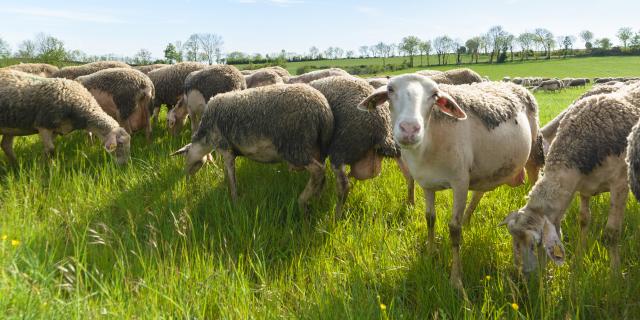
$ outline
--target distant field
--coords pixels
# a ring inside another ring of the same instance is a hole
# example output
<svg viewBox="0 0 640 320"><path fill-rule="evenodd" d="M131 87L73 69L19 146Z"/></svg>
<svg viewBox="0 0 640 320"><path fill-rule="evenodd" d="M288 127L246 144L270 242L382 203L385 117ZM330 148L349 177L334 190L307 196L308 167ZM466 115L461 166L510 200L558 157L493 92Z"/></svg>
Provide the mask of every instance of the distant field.
<svg viewBox="0 0 640 320"><path fill-rule="evenodd" d="M592 202L593 217L587 253L581 265L573 257L578 238L577 203L573 202L563 226L568 262L563 267L548 266L546 271L525 284L515 276L512 264L511 239L506 228L497 226L507 213L524 205L529 185L516 188L502 187L487 194L480 204L469 227L463 228L462 256L465 286L472 305L463 304L449 284L450 248L447 225L451 208L451 191L440 192L437 197L437 253L426 252L427 229L421 191L417 191L415 208L404 205L406 187L394 161L385 161L382 175L374 180L354 183L342 220L333 220L334 182L331 172L321 199L314 201L309 217L297 211L296 198L306 183L307 173L290 172L286 165L264 165L241 159L237 167L239 203L231 204L224 181L221 159L203 169L188 183L182 175L183 160L167 155L189 141L190 131L175 138L168 137L163 124L154 129L154 142L147 146L142 135L133 137L131 165L118 168L98 143L89 143L85 133L77 132L56 140L57 157L52 166L45 166L41 144L36 137L18 138L15 149L21 165L19 170L8 169L4 155L0 159L0 318L13 319L161 318L218 319L286 318L317 319L431 319L492 318L508 319L637 318L640 313L640 207L632 196L628 202L622 238L622 280L610 279L607 252L601 241L608 210L608 195L597 196ZM621 76L640 75L640 58L590 58L535 63L473 66L475 70L494 79L509 76ZM548 122L587 89L571 89L558 93L537 93L542 124Z"/></svg>

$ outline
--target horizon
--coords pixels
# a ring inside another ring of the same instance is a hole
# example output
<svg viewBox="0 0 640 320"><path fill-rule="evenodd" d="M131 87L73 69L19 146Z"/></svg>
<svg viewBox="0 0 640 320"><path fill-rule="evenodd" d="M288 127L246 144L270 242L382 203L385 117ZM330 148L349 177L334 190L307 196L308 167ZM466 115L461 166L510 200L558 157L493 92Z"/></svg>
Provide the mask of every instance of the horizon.
<svg viewBox="0 0 640 320"><path fill-rule="evenodd" d="M40 31L62 40L68 50L80 50L90 55L114 54L123 57L132 57L141 49L149 49L154 59L163 58L166 45L178 41L185 42L190 35L196 33L213 33L221 36L224 42L222 51L226 53L237 51L249 54L268 54L286 51L304 55L313 45L322 51L330 46L358 52L360 46L380 43L398 43L403 37L413 35L427 41L443 35L464 41L487 31L491 26L500 25L508 32L515 35L538 28L547 28L556 36L574 35L577 39L573 48L583 48L584 44L577 34L583 30L591 30L597 39L607 37L615 44L620 44L615 32L622 27L630 27L636 32L640 31L636 16L640 9L640 2L617 0L595 3L568 1L560 3L544 0L533 3L520 0L498 0L487 3L463 0L455 6L464 9L465 13L458 13L452 6L435 2L405 1L401 4L378 1L371 1L257 0L229 0L207 3L197 0L161 1L157 2L143 1L130 3L118 0L106 5L97 2L87 3L74 0L63 3L50 3L34 0L0 7L1 39L7 41L14 52L22 41L34 38ZM609 10L621 6L626 10ZM575 18L578 7L580 18ZM425 10L412 10L423 6Z"/></svg>

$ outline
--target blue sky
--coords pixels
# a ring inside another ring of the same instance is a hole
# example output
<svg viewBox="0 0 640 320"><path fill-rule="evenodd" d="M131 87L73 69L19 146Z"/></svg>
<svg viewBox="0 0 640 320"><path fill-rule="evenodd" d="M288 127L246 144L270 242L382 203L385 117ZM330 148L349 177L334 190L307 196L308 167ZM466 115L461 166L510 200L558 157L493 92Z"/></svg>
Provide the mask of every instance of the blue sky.
<svg viewBox="0 0 640 320"><path fill-rule="evenodd" d="M45 32L63 40L68 48L81 50L91 54L105 54L132 55L142 48L150 49L155 57L161 57L165 44L178 40L186 40L190 34L204 32L220 34L225 41L224 51L258 52L263 53L278 52L282 49L302 53L314 45L322 49L332 46L356 50L361 45L375 44L380 41L396 43L405 35L415 35L426 40L444 34L464 40L487 30L490 26L498 24L515 34L538 27L549 28L555 35L576 34L585 28L593 31L597 37L614 37L618 27L627 26L640 31L640 0L577 1L571 0L494 0L424 1L288 0L230 0L210 1L188 0L156 1L121 0L111 1L72 0L66 1L0 1L0 37L9 42L14 50L23 39L33 38L37 32Z"/></svg>

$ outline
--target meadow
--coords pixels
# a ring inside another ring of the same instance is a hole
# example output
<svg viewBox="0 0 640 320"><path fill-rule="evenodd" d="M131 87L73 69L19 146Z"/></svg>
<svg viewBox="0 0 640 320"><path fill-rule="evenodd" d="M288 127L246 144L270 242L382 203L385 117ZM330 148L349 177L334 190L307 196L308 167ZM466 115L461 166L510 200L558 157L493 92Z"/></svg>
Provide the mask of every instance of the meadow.
<svg viewBox="0 0 640 320"><path fill-rule="evenodd" d="M189 130L176 137L168 136L163 123L154 128L154 141L149 146L141 134L133 138L131 164L119 168L98 142L91 143L82 131L56 139L57 157L48 165L37 137L19 138L14 147L20 163L19 169L8 168L4 154L0 159L0 315L6 319L132 318L247 319L253 318L338 319L441 319L482 318L523 319L593 318L614 319L637 318L640 314L640 208L632 195L628 201L621 243L622 275L610 275L607 251L601 240L608 211L608 194L593 198L591 205L593 215L588 246L582 262L574 257L579 235L577 200L572 203L562 227L568 260L562 267L551 265L528 280L520 278L512 265L511 236L505 228L497 226L508 213L524 205L530 184L514 188L502 187L485 195L469 225L463 228L462 256L464 281L470 303L463 302L449 284L450 248L447 225L451 208L451 191L437 193L436 252L426 250L427 229L421 190L417 189L415 206L406 205L406 185L393 160L386 160L380 178L354 184L341 219L334 218L335 182L330 171L322 197L313 201L309 216L299 212L295 199L306 183L307 173L290 172L286 165L264 165L240 159L237 166L239 201L233 205L228 194L220 159L204 168L188 182L183 176L183 159L167 156L189 141ZM470 66L481 74L497 79L507 76L624 76L640 74L640 57L622 58L591 58L494 65ZM576 88L557 93L536 93L542 124L548 122L588 88Z"/></svg>

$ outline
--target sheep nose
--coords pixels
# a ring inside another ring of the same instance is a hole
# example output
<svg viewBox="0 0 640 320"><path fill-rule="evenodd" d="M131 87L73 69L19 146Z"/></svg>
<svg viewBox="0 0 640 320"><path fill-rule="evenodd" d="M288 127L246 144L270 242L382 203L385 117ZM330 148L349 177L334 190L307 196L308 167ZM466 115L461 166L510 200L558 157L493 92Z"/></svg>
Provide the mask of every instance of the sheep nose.
<svg viewBox="0 0 640 320"><path fill-rule="evenodd" d="M415 122L404 121L399 124L400 130L401 128L402 133L409 135L414 135L418 133L420 129L420 125L419 124Z"/></svg>

